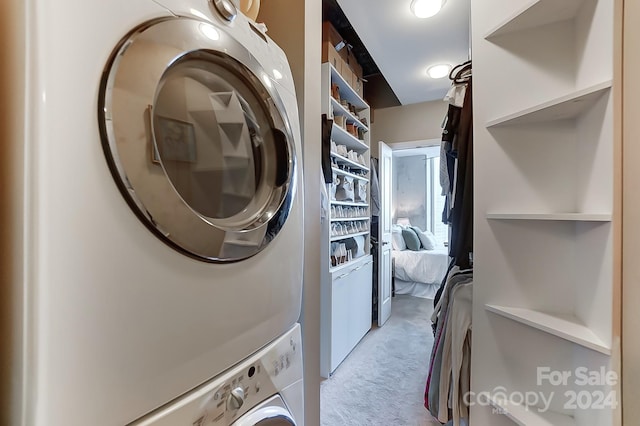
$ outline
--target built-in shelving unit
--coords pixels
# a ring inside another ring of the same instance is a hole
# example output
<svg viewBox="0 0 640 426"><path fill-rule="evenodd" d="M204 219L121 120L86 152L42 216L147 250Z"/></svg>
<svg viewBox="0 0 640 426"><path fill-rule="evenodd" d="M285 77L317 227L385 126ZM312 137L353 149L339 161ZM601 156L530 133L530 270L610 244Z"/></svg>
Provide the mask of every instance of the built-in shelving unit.
<svg viewBox="0 0 640 426"><path fill-rule="evenodd" d="M322 111L329 119L333 120L330 157L333 182L327 185L329 219L327 223L327 245L324 249L326 257L326 269L323 273L321 311L321 374L328 378L371 327L372 279L372 257L370 253L369 167L370 155L370 108L329 63L323 63L322 68Z"/></svg>
<svg viewBox="0 0 640 426"><path fill-rule="evenodd" d="M525 0L514 2L479 0L471 2L474 88L474 276L471 392L496 395L496 388L506 390L506 399L492 398L490 404L474 404L470 409L470 425L553 425L610 426L616 424L615 406L573 408L564 393L569 390L608 395L617 389L608 382L585 386L574 383L577 368L596 372L616 370L619 363L619 283L620 207L618 164L621 158L619 130L616 66L620 62L615 44L620 42L614 22L621 22L617 0ZM508 400L513 393L533 392L557 395L546 411ZM573 374L567 382L557 387L538 379L539 367Z"/></svg>

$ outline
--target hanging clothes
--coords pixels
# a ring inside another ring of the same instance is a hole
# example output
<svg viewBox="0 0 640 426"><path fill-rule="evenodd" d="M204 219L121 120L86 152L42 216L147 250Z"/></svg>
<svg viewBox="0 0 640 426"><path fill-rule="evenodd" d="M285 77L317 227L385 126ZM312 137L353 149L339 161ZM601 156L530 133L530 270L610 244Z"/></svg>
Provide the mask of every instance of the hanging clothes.
<svg viewBox="0 0 640 426"><path fill-rule="evenodd" d="M432 320L437 319L437 327L429 367L429 371L425 388L425 406L434 416L444 423L450 419L449 409L455 406L458 413L465 413L464 407L458 407L450 396L456 395L456 401L460 402L465 394L460 392L461 377L465 378L469 376L468 368L463 372L463 365L470 365L464 361L464 354L461 359L459 354L463 351L467 331L470 330L471 314L470 305L464 306L466 302L453 302L459 299L470 299L470 288L458 296L459 288L469 285L473 282L473 274L471 270L461 270L456 266L450 270L440 302L434 310ZM455 381L451 381L455 367ZM469 385L463 385L465 390Z"/></svg>
<svg viewBox="0 0 640 426"><path fill-rule="evenodd" d="M454 68L450 74L452 86L444 100L449 103L447 115L444 121L440 154L440 183L446 199L442 220L450 226L449 254L452 259L447 274L434 298L434 312L431 319L434 326L434 345L432 349L425 389L424 404L434 417L443 423L449 422L455 426L464 424L469 415L465 397L470 390L471 333L473 274L472 270L473 238L473 120L471 62L468 61Z"/></svg>
<svg viewBox="0 0 640 426"><path fill-rule="evenodd" d="M455 264L463 268L469 268L472 262L471 256L473 247L473 123L471 62L468 61L453 69L449 77L453 80L452 87L445 98L449 105L442 136L440 160L440 182L443 194L446 198L442 219L443 223L451 225L451 234L449 244L449 254L454 260Z"/></svg>
<svg viewBox="0 0 640 426"><path fill-rule="evenodd" d="M455 259L455 264L463 268L469 268L472 262L471 255L473 251L473 125L472 102L471 96L472 92L472 86L471 77L469 77L464 104L460 111L458 127L452 142L452 150L457 153L457 163L455 179L455 187L453 193L453 200L450 218L451 229L450 248L450 256Z"/></svg>

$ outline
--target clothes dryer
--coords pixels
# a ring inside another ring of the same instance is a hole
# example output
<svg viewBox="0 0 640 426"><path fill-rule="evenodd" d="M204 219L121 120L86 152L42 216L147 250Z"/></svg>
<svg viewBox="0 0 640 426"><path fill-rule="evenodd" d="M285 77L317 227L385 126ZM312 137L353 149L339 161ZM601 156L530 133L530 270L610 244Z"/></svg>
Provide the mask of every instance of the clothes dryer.
<svg viewBox="0 0 640 426"><path fill-rule="evenodd" d="M232 2L222 0L190 2L187 13L178 13L153 0L71 1L26 1L26 131L24 166L16 169L16 178L25 177L25 293L23 339L25 425L125 425L227 370L288 331L299 318L302 286L303 214L300 128L292 78L285 55L261 28L235 12Z"/></svg>

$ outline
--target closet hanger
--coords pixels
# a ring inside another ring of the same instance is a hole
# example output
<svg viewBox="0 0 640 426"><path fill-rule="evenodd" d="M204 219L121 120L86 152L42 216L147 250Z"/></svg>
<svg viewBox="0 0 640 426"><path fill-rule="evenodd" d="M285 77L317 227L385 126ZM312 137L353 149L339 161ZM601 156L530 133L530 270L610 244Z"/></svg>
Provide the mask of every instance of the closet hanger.
<svg viewBox="0 0 640 426"><path fill-rule="evenodd" d="M454 84L464 83L468 81L472 74L472 64L470 59L458 65L452 69L449 75L450 80L454 81Z"/></svg>

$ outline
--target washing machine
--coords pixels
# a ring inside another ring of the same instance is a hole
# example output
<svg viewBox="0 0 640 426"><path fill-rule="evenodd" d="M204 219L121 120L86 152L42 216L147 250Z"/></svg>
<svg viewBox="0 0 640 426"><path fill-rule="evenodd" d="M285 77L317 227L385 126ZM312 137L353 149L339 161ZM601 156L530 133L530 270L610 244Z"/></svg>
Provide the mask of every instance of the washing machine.
<svg viewBox="0 0 640 426"><path fill-rule="evenodd" d="M300 327L297 325L287 333L261 350L218 377L127 426L174 426L178 425L193 426L294 426L303 424L303 378Z"/></svg>
<svg viewBox="0 0 640 426"><path fill-rule="evenodd" d="M218 376L292 329L300 314L303 262L303 212L300 128L293 79L285 55L268 36L265 28L246 19L226 0L182 2L182 8L150 0L71 1L26 0L24 21L26 74L24 165L16 165L15 177L24 180L24 292L20 330L21 336L23 425L125 425Z"/></svg>

